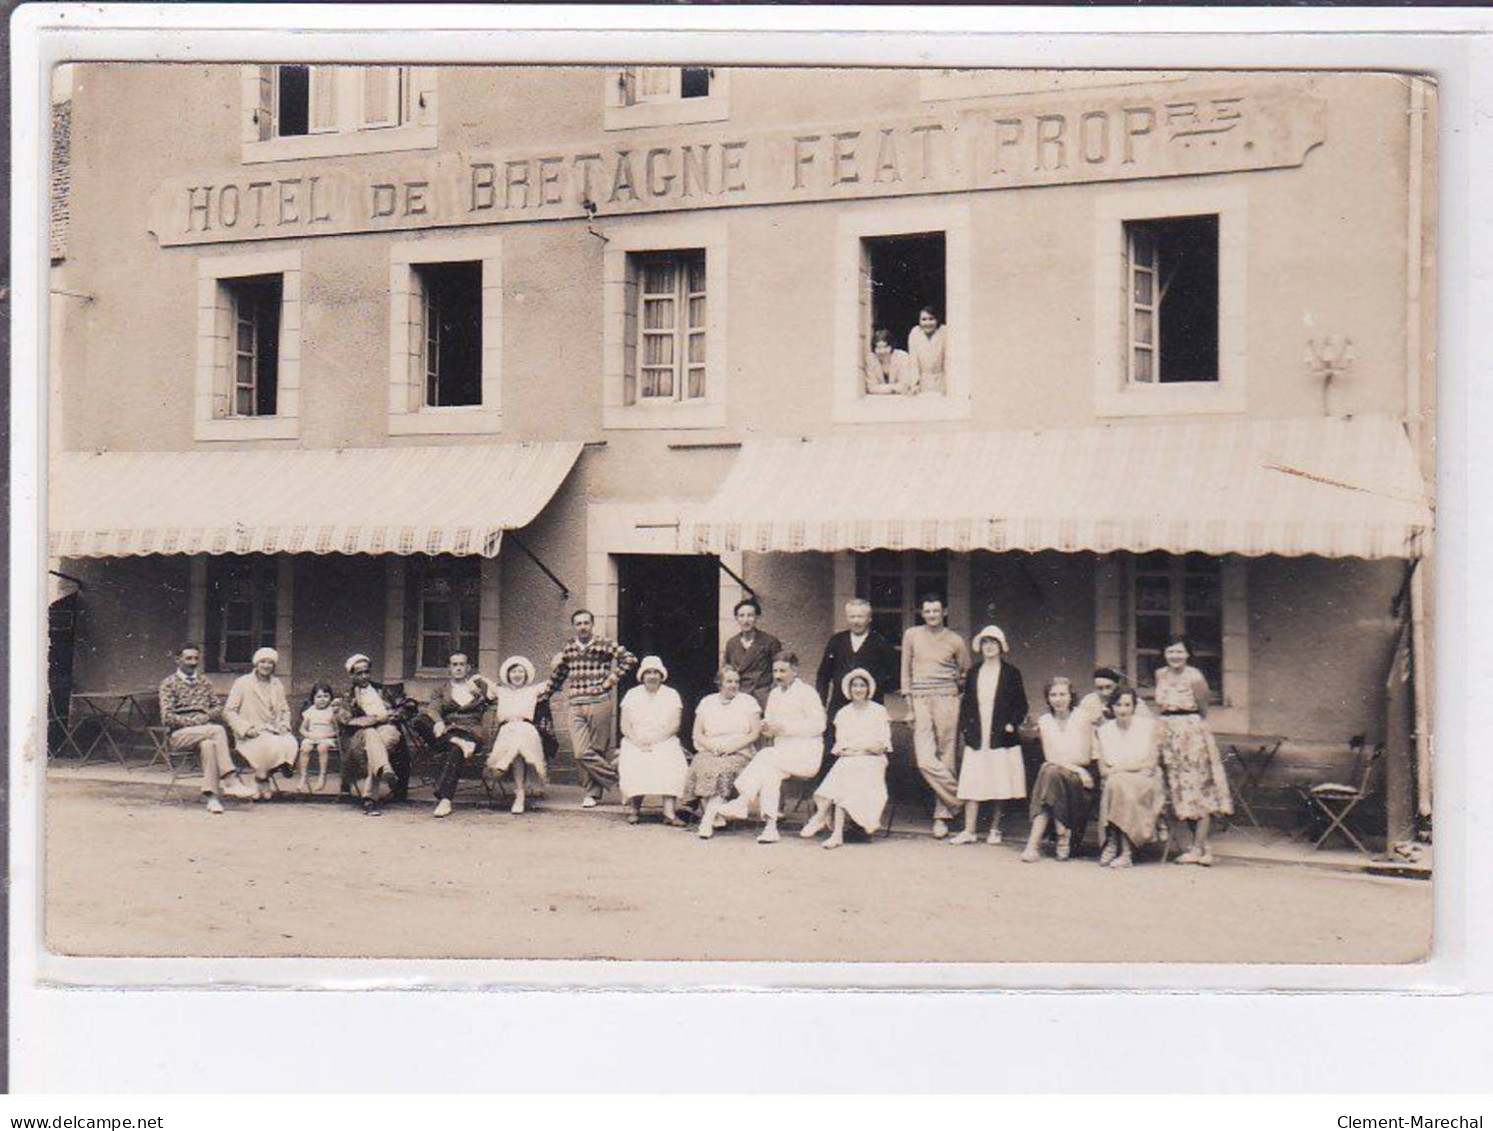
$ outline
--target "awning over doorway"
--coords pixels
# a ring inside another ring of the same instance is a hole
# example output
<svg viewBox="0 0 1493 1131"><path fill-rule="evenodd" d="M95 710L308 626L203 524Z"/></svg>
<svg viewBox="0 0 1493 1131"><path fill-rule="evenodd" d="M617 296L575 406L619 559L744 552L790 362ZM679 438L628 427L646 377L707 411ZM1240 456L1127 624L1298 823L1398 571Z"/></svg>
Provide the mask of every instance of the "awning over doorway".
<svg viewBox="0 0 1493 1131"><path fill-rule="evenodd" d="M497 555L503 531L527 525L546 505L578 459L580 441L472 446L291 450L65 453L55 460L50 481L50 554L55 557L105 557L153 554L354 553Z"/></svg>
<svg viewBox="0 0 1493 1131"><path fill-rule="evenodd" d="M748 442L715 498L687 518L684 531L697 552L892 550L1152 551L1300 555L1369 558L1416 557L1433 518L1408 438L1400 421L1386 415L1273 421L1167 421L1052 430L975 433L936 432Z"/></svg>

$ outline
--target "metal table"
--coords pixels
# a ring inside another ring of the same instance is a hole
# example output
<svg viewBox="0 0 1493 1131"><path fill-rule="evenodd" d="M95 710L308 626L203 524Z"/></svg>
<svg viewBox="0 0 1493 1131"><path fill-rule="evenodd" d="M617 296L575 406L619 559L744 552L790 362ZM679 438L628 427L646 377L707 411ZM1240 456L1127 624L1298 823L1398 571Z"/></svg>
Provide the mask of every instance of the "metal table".
<svg viewBox="0 0 1493 1131"><path fill-rule="evenodd" d="M69 747L80 756L79 768L87 766L101 745L116 759L125 770L130 769L126 754L116 738L116 733L127 739L149 739L147 728L150 722L149 705L156 699L156 690L76 692L72 694L62 744L65 749ZM78 737L89 724L96 725L97 731L85 748Z"/></svg>
<svg viewBox="0 0 1493 1131"><path fill-rule="evenodd" d="M1251 798L1258 804L1261 785L1286 740L1283 736L1230 736L1223 739L1225 746L1223 757L1226 773L1230 766L1237 767L1236 781L1230 783L1234 797L1247 820L1264 840L1269 840L1270 832L1259 821L1251 804Z"/></svg>

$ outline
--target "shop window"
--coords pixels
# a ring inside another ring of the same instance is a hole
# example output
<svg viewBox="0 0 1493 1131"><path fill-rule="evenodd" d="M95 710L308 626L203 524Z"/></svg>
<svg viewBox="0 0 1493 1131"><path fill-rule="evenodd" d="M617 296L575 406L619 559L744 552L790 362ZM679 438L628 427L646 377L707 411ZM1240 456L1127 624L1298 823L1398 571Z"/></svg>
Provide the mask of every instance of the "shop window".
<svg viewBox="0 0 1493 1131"><path fill-rule="evenodd" d="M421 318L420 336L422 344L420 362L426 407L478 406L482 404L482 305L483 289L482 262L467 262L418 264L412 268L412 280L418 292Z"/></svg>
<svg viewBox="0 0 1493 1131"><path fill-rule="evenodd" d="M944 552L903 552L878 550L856 554L856 595L869 601L872 607L872 624L890 643L899 648L904 630L921 623L921 601L927 594L937 594L947 602L949 589L949 558Z"/></svg>
<svg viewBox="0 0 1493 1131"><path fill-rule="evenodd" d="M703 249L629 254L629 283L635 296L624 399L626 404L701 401L707 396L706 369L706 256Z"/></svg>
<svg viewBox="0 0 1493 1131"><path fill-rule="evenodd" d="M276 416L279 374L279 344L284 281L279 274L235 278L221 281L230 313L231 333L231 388L227 415L234 417Z"/></svg>
<svg viewBox="0 0 1493 1131"><path fill-rule="evenodd" d="M277 572L274 560L265 554L239 556L215 556L208 560L206 586L206 617L207 643L205 659L210 670L221 672L245 671L250 669L253 653L261 647L274 647L276 643Z"/></svg>
<svg viewBox="0 0 1493 1131"><path fill-rule="evenodd" d="M1126 222L1125 227L1128 324L1128 368L1130 384L1144 385L1219 381L1219 219L1217 214Z"/></svg>
<svg viewBox="0 0 1493 1131"><path fill-rule="evenodd" d="M416 667L423 672L444 672L452 653L464 652L476 662L478 658L482 579L480 558L442 556L428 559L417 559L409 573L414 620L412 637L416 652Z"/></svg>
<svg viewBox="0 0 1493 1131"><path fill-rule="evenodd" d="M1183 635L1192 648L1191 664L1204 674L1214 694L1222 696L1224 667L1223 576L1221 559L1202 554L1175 555L1160 552L1131 556L1127 570L1128 615L1126 629L1129 656L1127 668L1142 688L1154 687L1154 673L1165 664L1163 653L1169 637Z"/></svg>

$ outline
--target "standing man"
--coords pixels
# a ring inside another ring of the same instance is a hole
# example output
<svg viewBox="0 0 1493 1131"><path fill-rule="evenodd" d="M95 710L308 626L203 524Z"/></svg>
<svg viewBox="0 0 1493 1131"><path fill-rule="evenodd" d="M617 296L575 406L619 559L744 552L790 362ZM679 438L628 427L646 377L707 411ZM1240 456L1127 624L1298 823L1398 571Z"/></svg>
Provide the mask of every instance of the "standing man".
<svg viewBox="0 0 1493 1131"><path fill-rule="evenodd" d="M912 707L915 756L920 773L936 797L932 833L936 840L948 837L948 821L960 804L957 795L957 751L960 699L964 677L971 663L964 639L945 626L946 606L941 597L929 594L920 602L923 624L906 630L902 641L901 686Z"/></svg>
<svg viewBox="0 0 1493 1131"><path fill-rule="evenodd" d="M876 702L883 702L886 691L896 691L898 686L899 666L895 648L878 632L871 627L872 607L865 598L852 598L843 607L849 628L833 635L826 646L816 677L816 687L831 719L840 708L848 703L841 686L845 676L857 668L863 668L873 675L876 687L873 697Z"/></svg>
<svg viewBox="0 0 1493 1131"><path fill-rule="evenodd" d="M580 609L571 616L574 638L566 643L555 664L548 683L548 694L553 695L568 683L566 698L570 709L573 749L586 791L582 808L596 807L607 786L615 786L618 781L616 761L612 754L614 731L614 712L612 693L622 679L637 663L637 658L618 643L593 635L595 619L590 610Z"/></svg>
<svg viewBox="0 0 1493 1131"><path fill-rule="evenodd" d="M168 731L168 747L173 751L199 750L202 772L201 792L207 799L206 806L209 814L223 813L219 793L250 800L257 798L258 791L240 778L234 766L221 708L215 689L200 672L201 650L196 644L185 644L178 650L176 670L160 683L159 692L161 723Z"/></svg>
<svg viewBox="0 0 1493 1131"><path fill-rule="evenodd" d="M755 597L746 597L736 603L733 612L740 631L726 642L724 653L724 663L735 668L740 673L740 691L752 695L763 710L773 686L773 659L784 647L776 637L757 629L757 621L761 614L760 604Z"/></svg>

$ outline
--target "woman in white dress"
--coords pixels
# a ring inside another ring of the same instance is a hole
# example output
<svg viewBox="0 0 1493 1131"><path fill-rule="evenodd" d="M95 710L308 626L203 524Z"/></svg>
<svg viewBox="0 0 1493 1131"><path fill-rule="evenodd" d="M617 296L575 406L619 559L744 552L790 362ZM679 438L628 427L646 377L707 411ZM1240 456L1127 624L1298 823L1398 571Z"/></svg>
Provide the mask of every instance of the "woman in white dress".
<svg viewBox="0 0 1493 1131"><path fill-rule="evenodd" d="M664 686L668 671L657 656L646 656L638 668L639 685L628 691L621 701L621 738L618 765L619 787L624 799L631 802L628 824L640 823L642 802L646 796L661 796L664 823L677 828L685 824L676 816L676 803L683 790L688 767L678 735L683 713L683 701L674 689Z"/></svg>
<svg viewBox="0 0 1493 1131"><path fill-rule="evenodd" d="M1157 820L1167 799L1159 770L1159 735L1155 719L1136 716L1137 693L1131 688L1122 686L1111 703L1115 718L1099 727L1097 739L1100 771L1103 777L1099 819L1106 840L1099 861L1100 865L1126 869L1132 865L1134 849L1154 839Z"/></svg>
<svg viewBox="0 0 1493 1131"><path fill-rule="evenodd" d="M1038 730L1044 757L1031 793L1030 809L1031 831L1021 859L1025 862L1037 862L1043 837L1050 822L1056 826L1056 859L1069 860L1074 843L1081 843L1091 809L1095 779L1092 765L1095 729L1087 716L1074 710L1073 684L1067 677L1055 677L1048 682L1044 693L1049 709L1038 721Z"/></svg>
<svg viewBox="0 0 1493 1131"><path fill-rule="evenodd" d="M816 812L799 834L810 839L830 824L833 809L833 828L821 847L832 850L843 845L846 815L870 835L879 829L888 798L886 783L887 757L892 748L889 714L883 706L872 699L876 689L874 679L865 668L856 668L842 679L842 690L850 701L835 714L834 725L835 742L831 752L836 761L814 794Z"/></svg>
<svg viewBox="0 0 1493 1131"><path fill-rule="evenodd" d="M775 843L781 838L778 829L782 782L789 778L811 779L817 774L824 755L825 708L816 690L797 678L798 658L793 652L781 652L773 660L774 685L768 697L761 734L772 743L760 750L733 783L737 795L724 803L717 797L708 803L697 835L707 840L724 820L747 820L755 804L765 822L757 841L763 844Z"/></svg>
<svg viewBox="0 0 1493 1131"><path fill-rule="evenodd" d="M547 692L547 684L535 682L535 666L524 656L513 656L499 669L499 684L495 689L495 711L498 728L496 740L487 760L487 771L495 777L511 773L515 792L511 813L522 814L526 810L528 770L532 770L541 784L547 780L547 768L541 736L534 722L539 700Z"/></svg>
<svg viewBox="0 0 1493 1131"><path fill-rule="evenodd" d="M1029 709L1021 672L1004 658L1010 652L1003 631L993 624L981 630L974 640L983 662L966 677L961 704L959 727L964 749L956 796L964 802L964 829L949 841L955 845L975 843L980 803L994 801L994 811L987 842L995 846L1002 842L1001 824L1007 800L1026 798L1025 772L1019 734Z"/></svg>
<svg viewBox="0 0 1493 1131"><path fill-rule="evenodd" d="M224 718L235 735L237 751L251 766L260 800L268 800L275 795L269 781L269 774L278 769L287 776L293 769L297 751L297 742L291 727L290 710L282 682L274 674L278 661L278 653L272 648L262 647L253 654L253 671L236 680L231 688L223 709Z"/></svg>

